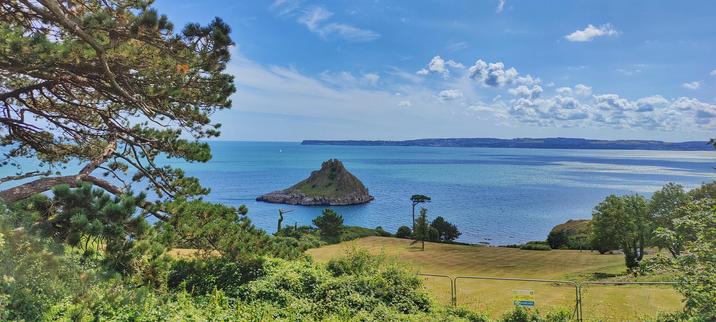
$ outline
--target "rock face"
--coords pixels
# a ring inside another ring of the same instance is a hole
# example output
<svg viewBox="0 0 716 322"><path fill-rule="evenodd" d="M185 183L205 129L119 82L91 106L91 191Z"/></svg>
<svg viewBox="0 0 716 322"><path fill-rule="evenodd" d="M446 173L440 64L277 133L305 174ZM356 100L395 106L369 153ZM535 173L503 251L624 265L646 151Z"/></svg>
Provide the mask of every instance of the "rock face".
<svg viewBox="0 0 716 322"><path fill-rule="evenodd" d="M256 200L273 203L279 203L297 205L328 205L332 206L343 205L351 205L367 203L374 199L360 180L346 170L341 161L334 159L323 162L320 170L313 171L308 178L287 189L276 191L257 197Z"/></svg>

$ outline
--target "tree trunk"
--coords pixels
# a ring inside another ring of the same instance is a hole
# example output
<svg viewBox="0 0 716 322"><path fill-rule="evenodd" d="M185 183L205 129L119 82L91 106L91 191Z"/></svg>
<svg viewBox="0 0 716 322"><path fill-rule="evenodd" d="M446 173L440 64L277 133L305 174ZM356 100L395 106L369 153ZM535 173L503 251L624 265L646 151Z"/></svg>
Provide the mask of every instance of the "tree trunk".
<svg viewBox="0 0 716 322"><path fill-rule="evenodd" d="M412 204L412 232L414 235L415 231L415 208L416 204L414 201Z"/></svg>

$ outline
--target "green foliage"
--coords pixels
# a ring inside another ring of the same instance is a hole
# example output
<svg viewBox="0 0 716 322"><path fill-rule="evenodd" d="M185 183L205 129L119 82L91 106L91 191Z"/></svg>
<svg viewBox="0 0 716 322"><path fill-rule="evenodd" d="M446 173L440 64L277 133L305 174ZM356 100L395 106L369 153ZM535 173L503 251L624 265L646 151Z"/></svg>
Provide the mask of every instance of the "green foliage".
<svg viewBox="0 0 716 322"><path fill-rule="evenodd" d="M415 240L421 242L421 249L424 250L425 241L430 239L430 228L427 216L427 208L421 208L420 213L418 217L415 221L415 229L414 236Z"/></svg>
<svg viewBox="0 0 716 322"><path fill-rule="evenodd" d="M437 231L438 238L432 239L430 240L437 241L453 241L458 238L461 234L458 229L457 226L447 221L441 216L437 216L429 225Z"/></svg>
<svg viewBox="0 0 716 322"><path fill-rule="evenodd" d="M428 196L420 194L414 194L416 195L412 195L410 199L413 203L414 204L422 203L431 201L431 198Z"/></svg>
<svg viewBox="0 0 716 322"><path fill-rule="evenodd" d="M564 311L551 312L544 316L544 317L540 315L538 311L535 311L522 308L515 308L515 309L503 315L499 321L502 322L567 322L572 321L571 315L572 316L571 312L562 310Z"/></svg>
<svg viewBox="0 0 716 322"><path fill-rule="evenodd" d="M113 1L91 1L78 5L74 2L58 1L29 4L16 1L4 3L0 24L0 64L3 70L0 85L9 96L4 99L6 107L0 116L0 143L4 146L2 166L20 166L15 160L30 156L40 161L39 168L22 174L42 176L23 189L0 190L0 198L12 202L47 190L57 183L73 184L78 179L94 182L117 194L125 188L112 185L123 179L128 187L140 181L161 200L205 194L209 191L200 186L195 178L187 177L183 171L158 162L157 156L183 159L190 162L206 162L211 156L208 144L198 140L219 136L219 124L213 124L210 117L214 112L231 107L230 97L235 91L232 75L224 72L230 57L229 48L234 45L229 35L230 27L218 18L203 27L195 23L176 31L166 17L150 7L151 1L117 0ZM81 172L64 176L52 171L65 168L70 162L84 164ZM91 173L99 168L114 180L105 180ZM158 209L149 204L143 204L148 208Z"/></svg>
<svg viewBox="0 0 716 322"><path fill-rule="evenodd" d="M323 210L322 215L317 217L313 219L313 224L320 230L320 234L323 239L328 240L337 241L339 237L343 223L343 217L331 209L327 208Z"/></svg>
<svg viewBox="0 0 716 322"><path fill-rule="evenodd" d="M326 267L314 265L307 261L296 261L290 262L278 260L269 261L265 267L266 273L263 277L249 283L245 295L246 301L267 301L290 309L275 318L288 318L289 314L304 319L319 319L338 314L357 315L372 315L375 309L411 314L430 311L431 304L427 296L420 287L421 283L416 276L394 265L390 265L365 253L357 253L330 262Z"/></svg>
<svg viewBox="0 0 716 322"><path fill-rule="evenodd" d="M49 239L36 237L26 231L18 230L11 231L0 227L0 235L5 236L3 244L0 248L0 320L5 321L23 320L28 321L39 320L50 307L68 297L81 294L91 285L97 281L96 272L98 266L85 262L80 254L67 250L61 245L56 243Z"/></svg>
<svg viewBox="0 0 716 322"><path fill-rule="evenodd" d="M351 198L351 196L368 196L368 190L359 179L352 174L346 169L341 161L337 159L330 159L322 163L321 169L317 171L313 171L309 177L304 180L285 190L290 193L297 193L316 198L340 199L341 198Z"/></svg>
<svg viewBox="0 0 716 322"><path fill-rule="evenodd" d="M412 235L412 231L410 227L406 226L400 226L396 232L396 237L399 238L410 238Z"/></svg>
<svg viewBox="0 0 716 322"><path fill-rule="evenodd" d="M240 293L240 287L262 275L263 271L264 259L260 258L252 259L239 262L223 257L212 257L208 258L176 261L171 268L168 279L168 287L172 290L183 289L191 294L200 295L205 295L210 294L217 289L232 297L238 297Z"/></svg>
<svg viewBox="0 0 716 322"><path fill-rule="evenodd" d="M626 265L629 270L637 268L644 255L644 250L651 237L653 229L649 221L647 201L642 196L632 195L619 197L611 195L594 208L592 224L596 249L609 248L617 245L624 252Z"/></svg>
<svg viewBox="0 0 716 322"><path fill-rule="evenodd" d="M690 209L695 209L675 222L676 229L683 231L688 231L692 233L692 238L684 243L684 253L668 262L665 266L670 269L676 274L679 283L677 289L685 296L685 315L696 321L711 321L716 320L716 308L713 303L716 298L716 242L716 210L712 201L700 200Z"/></svg>
<svg viewBox="0 0 716 322"><path fill-rule="evenodd" d="M223 205L210 203L200 200L191 200L177 199L165 205L166 212L172 214L166 223L160 224L160 231L167 244L174 246L199 249L207 253L217 252L222 255L236 260L265 255L271 255L286 258L295 258L301 256L301 251L298 246L298 241L272 237L253 225L247 215L248 209L244 206L236 208Z"/></svg>
<svg viewBox="0 0 716 322"><path fill-rule="evenodd" d="M5 219L6 223L12 227L30 229L34 223L39 222L43 218L49 217L49 212L52 205L52 201L48 196L40 194L36 194L22 200L10 204L8 215Z"/></svg>
<svg viewBox="0 0 716 322"><path fill-rule="evenodd" d="M519 248L523 250L531 250L546 251L550 251L551 249L550 245L546 242L542 241L530 241L520 246Z"/></svg>
<svg viewBox="0 0 716 322"><path fill-rule="evenodd" d="M385 237L392 237L393 235L389 232L383 229L382 226L378 226L375 228L375 232L378 236Z"/></svg>
<svg viewBox="0 0 716 322"><path fill-rule="evenodd" d="M592 229L590 220L568 220L567 222L555 226L550 232L548 236L547 241L552 249L591 249L591 239Z"/></svg>
<svg viewBox="0 0 716 322"><path fill-rule="evenodd" d="M689 206L692 197L685 191L681 185L669 183L653 194L649 204L649 214L651 222L656 227L652 242L655 246L669 250L673 257L678 257L681 253L685 243L690 237L689 231L677 231L678 221L692 211Z"/></svg>

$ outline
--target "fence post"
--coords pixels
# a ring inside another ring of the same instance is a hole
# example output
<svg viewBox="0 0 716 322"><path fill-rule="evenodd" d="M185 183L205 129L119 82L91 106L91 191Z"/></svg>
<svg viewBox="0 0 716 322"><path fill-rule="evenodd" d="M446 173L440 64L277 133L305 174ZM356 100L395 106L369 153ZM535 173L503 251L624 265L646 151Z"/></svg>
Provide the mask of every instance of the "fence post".
<svg viewBox="0 0 716 322"><path fill-rule="evenodd" d="M575 301L576 299L576 304L575 311L577 322L583 322L582 309L581 287L581 283L575 283L576 296Z"/></svg>

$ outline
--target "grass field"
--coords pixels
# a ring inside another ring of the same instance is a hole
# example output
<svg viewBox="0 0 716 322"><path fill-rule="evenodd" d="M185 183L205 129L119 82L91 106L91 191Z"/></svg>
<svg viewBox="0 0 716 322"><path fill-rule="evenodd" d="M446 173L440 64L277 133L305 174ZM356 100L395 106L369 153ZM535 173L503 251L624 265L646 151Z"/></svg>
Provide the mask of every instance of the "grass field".
<svg viewBox="0 0 716 322"><path fill-rule="evenodd" d="M318 261L326 261L335 256L341 255L353 248L364 249L376 254L383 254L394 259L416 272L459 276L516 277L561 280L595 280L601 277L623 273L625 269L623 255L600 255L596 252L564 250L542 251L532 251L508 248L427 243L423 252L417 245L410 246L411 240L381 237L367 237L361 239L309 250L309 254ZM666 312L681 310L681 296L668 286L590 286L583 289L583 309L585 320L614 321L634 321L640 317L653 316L659 311ZM458 304L495 317L512 308L513 290L534 290L536 307L542 312L559 309L573 309L576 289L572 286L550 283L472 280L458 279L457 284L457 298ZM447 278L425 277L425 287L437 300L445 304L450 304L450 282Z"/></svg>

